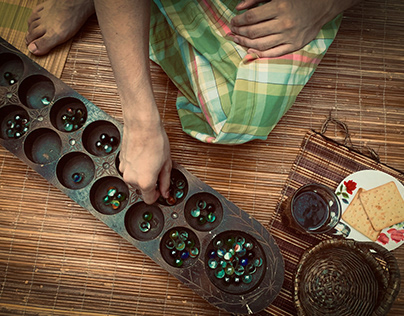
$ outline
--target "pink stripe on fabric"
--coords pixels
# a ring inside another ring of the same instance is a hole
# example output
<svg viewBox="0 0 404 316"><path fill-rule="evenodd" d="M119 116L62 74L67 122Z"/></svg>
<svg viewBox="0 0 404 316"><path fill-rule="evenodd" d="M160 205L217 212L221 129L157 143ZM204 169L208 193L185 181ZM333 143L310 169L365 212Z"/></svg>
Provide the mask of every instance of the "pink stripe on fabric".
<svg viewBox="0 0 404 316"><path fill-rule="evenodd" d="M212 16L219 24L222 28L225 33L226 34L232 33L229 27L227 26L226 22L218 17L214 11L211 6L208 2L209 1L204 0L203 3L205 4L209 11L212 15Z"/></svg>
<svg viewBox="0 0 404 316"><path fill-rule="evenodd" d="M300 61L306 63L316 64L318 65L320 63L321 59L317 58L311 58L303 55L295 54L289 54L278 57L272 58L267 58L263 57L261 58L257 56L259 55L253 54L247 54L244 58L244 63L253 61L257 59L264 60L271 60L284 59L289 60Z"/></svg>

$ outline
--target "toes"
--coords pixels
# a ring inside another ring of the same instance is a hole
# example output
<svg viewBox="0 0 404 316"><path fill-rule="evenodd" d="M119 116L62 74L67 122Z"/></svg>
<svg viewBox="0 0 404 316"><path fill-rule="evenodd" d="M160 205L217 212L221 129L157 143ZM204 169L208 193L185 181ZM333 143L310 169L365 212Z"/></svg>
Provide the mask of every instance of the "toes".
<svg viewBox="0 0 404 316"><path fill-rule="evenodd" d="M38 5L32 12L29 18L28 19L28 25L29 25L34 21L40 18L40 13L43 9L43 7L42 5Z"/></svg>
<svg viewBox="0 0 404 316"><path fill-rule="evenodd" d="M29 51L35 55L42 55L46 54L55 46L52 40L45 35L30 43L28 46Z"/></svg>
<svg viewBox="0 0 404 316"><path fill-rule="evenodd" d="M45 35L45 30L43 27L39 27L38 25L38 27L31 29L27 32L26 38L26 42L27 44L30 43L35 40Z"/></svg>

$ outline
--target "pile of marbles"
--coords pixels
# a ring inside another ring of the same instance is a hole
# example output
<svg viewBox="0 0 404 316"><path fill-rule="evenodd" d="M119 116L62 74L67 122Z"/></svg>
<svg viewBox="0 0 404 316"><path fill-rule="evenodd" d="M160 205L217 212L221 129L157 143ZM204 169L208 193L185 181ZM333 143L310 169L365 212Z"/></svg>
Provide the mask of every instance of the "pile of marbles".
<svg viewBox="0 0 404 316"><path fill-rule="evenodd" d="M104 196L103 201L104 205L109 206L114 210L116 210L120 208L122 202L126 200L126 194L122 192L119 192L117 188L112 186L108 188L107 195Z"/></svg>
<svg viewBox="0 0 404 316"><path fill-rule="evenodd" d="M7 81L10 86L15 84L17 81L17 80L13 75L13 74L9 72L5 72L3 76L6 81Z"/></svg>
<svg viewBox="0 0 404 316"><path fill-rule="evenodd" d="M29 122L28 118L23 115L17 114L16 114L13 118L8 120L7 123L7 128L6 133L8 138L15 138L15 139L19 138L25 134L28 130Z"/></svg>
<svg viewBox="0 0 404 316"><path fill-rule="evenodd" d="M202 199L201 199L196 202L196 203L195 207L191 209L191 216L197 219L197 223L200 225L203 225L207 223L211 223L215 222L216 218L216 215L214 214L215 210L215 206L213 204L209 203Z"/></svg>
<svg viewBox="0 0 404 316"><path fill-rule="evenodd" d="M253 242L246 240L243 236L237 235L239 236L230 236L225 239L217 238L213 241L213 248L208 253L208 257L207 266L214 272L214 276L218 279L222 279L225 284L250 284L253 280L253 276L262 265L263 263L263 259L256 255Z"/></svg>
<svg viewBox="0 0 404 316"><path fill-rule="evenodd" d="M166 204L170 206L175 205L178 201L179 200L183 198L185 194L186 182L182 179L175 179L173 176L170 180L169 198L165 198L162 196L159 197L159 202L163 204Z"/></svg>
<svg viewBox="0 0 404 316"><path fill-rule="evenodd" d="M139 224L139 228L141 232L145 233L149 232L152 227L152 223L151 222L153 218L153 214L151 212L147 211L143 213L142 217L143 221Z"/></svg>
<svg viewBox="0 0 404 316"><path fill-rule="evenodd" d="M169 251L169 256L172 260L170 264L175 267L182 267L185 261L191 259L195 259L199 254L199 250L190 234L185 230L178 230L174 229L169 232L169 238L167 238L165 242L165 246Z"/></svg>
<svg viewBox="0 0 404 316"><path fill-rule="evenodd" d="M85 112L81 109L80 108L76 109L71 108L67 108L66 113L61 116L61 118L63 125L64 129L66 132L70 132L75 131L82 127L85 121ZM47 99L42 98L42 102L51 102Z"/></svg>
<svg viewBox="0 0 404 316"><path fill-rule="evenodd" d="M101 134L99 139L95 144L96 148L100 151L102 151L106 154L108 154L112 152L114 148L118 143L118 141L116 137L110 136L108 134L104 133L102 134Z"/></svg>

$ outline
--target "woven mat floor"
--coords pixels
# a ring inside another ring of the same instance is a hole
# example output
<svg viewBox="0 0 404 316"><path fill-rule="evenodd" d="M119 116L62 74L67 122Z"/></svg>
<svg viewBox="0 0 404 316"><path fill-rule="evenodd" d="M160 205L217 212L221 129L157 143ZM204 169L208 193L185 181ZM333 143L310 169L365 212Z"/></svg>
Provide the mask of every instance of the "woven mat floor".
<svg viewBox="0 0 404 316"><path fill-rule="evenodd" d="M300 148L304 136L309 129L320 130L323 123L330 115L348 125L353 144L360 148L370 147L378 153L381 162L399 170L404 170L404 53L404 5L401 0L381 1L368 0L346 12L340 32L315 74L299 96L293 108L285 115L266 141L256 141L238 146L209 145L198 142L183 133L175 109L176 89L159 68L152 64L152 75L155 94L170 141L173 159L269 228L291 168ZM147 257L55 188L2 147L0 149L0 315L228 315L211 306ZM112 72L96 19L92 17L72 42L59 48L61 56L46 64L43 58L36 60L86 98L122 122L122 113ZM400 294L388 315L404 315L404 294ZM337 126L329 126L326 135L342 143L344 137ZM23 31L14 33L11 43L23 50ZM286 311L273 306L269 312L274 315L293 315L293 308ZM404 274L404 247L394 251ZM7 16L14 14L13 20L22 19L23 10L7 10ZM0 35L6 39L10 31L0 23ZM5 14L0 1L0 22Z"/></svg>

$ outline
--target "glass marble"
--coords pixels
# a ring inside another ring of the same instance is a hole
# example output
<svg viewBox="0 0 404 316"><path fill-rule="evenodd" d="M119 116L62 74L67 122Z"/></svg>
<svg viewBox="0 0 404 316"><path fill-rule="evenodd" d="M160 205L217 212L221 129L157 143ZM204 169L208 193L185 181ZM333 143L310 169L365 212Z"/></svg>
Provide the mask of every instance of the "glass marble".
<svg viewBox="0 0 404 316"><path fill-rule="evenodd" d="M7 137L12 138L14 138L15 134L16 133L12 130L14 129L7 129L6 134L7 132Z"/></svg>
<svg viewBox="0 0 404 316"><path fill-rule="evenodd" d="M176 199L174 196L168 196L170 197L166 199L167 204L171 206L175 204L177 200Z"/></svg>
<svg viewBox="0 0 404 316"><path fill-rule="evenodd" d="M51 102L50 98L47 96L43 96L41 99L42 104L45 105L49 105Z"/></svg>
<svg viewBox="0 0 404 316"><path fill-rule="evenodd" d="M178 199L182 198L184 195L184 191L182 190L176 190L175 193L175 197Z"/></svg>
<svg viewBox="0 0 404 316"><path fill-rule="evenodd" d="M190 249L190 257L192 258L196 258L199 254L199 249L196 247L194 247Z"/></svg>
<svg viewBox="0 0 404 316"><path fill-rule="evenodd" d="M179 241L175 244L175 248L180 251L184 250L186 246L185 242L180 240L177 240Z"/></svg>
<svg viewBox="0 0 404 316"><path fill-rule="evenodd" d="M252 250L253 248L253 244L250 242L246 242L244 245L245 249L248 250Z"/></svg>
<svg viewBox="0 0 404 316"><path fill-rule="evenodd" d="M109 136L106 134L104 133L100 135L100 140L104 143L108 140Z"/></svg>
<svg viewBox="0 0 404 316"><path fill-rule="evenodd" d="M196 205L199 209L203 210L205 209L207 204L206 201L202 200L198 200Z"/></svg>
<svg viewBox="0 0 404 316"><path fill-rule="evenodd" d="M66 123L68 122L64 123L64 127L65 131L69 132L73 130L73 125L70 123Z"/></svg>
<svg viewBox="0 0 404 316"><path fill-rule="evenodd" d="M212 269L216 269L217 268L219 264L217 263L219 262L212 258L210 259L209 259L208 263L208 267Z"/></svg>
<svg viewBox="0 0 404 316"><path fill-rule="evenodd" d="M263 262L262 258L256 258L254 261L254 265L257 267L261 267L263 263Z"/></svg>
<svg viewBox="0 0 404 316"><path fill-rule="evenodd" d="M105 144L103 148L106 153L111 153L113 149L113 147L109 144Z"/></svg>
<svg viewBox="0 0 404 316"><path fill-rule="evenodd" d="M234 237L230 237L228 238L227 238L225 242L227 246L228 246L232 247L235 242L235 241Z"/></svg>
<svg viewBox="0 0 404 316"><path fill-rule="evenodd" d="M194 240L190 239L189 238L186 242L187 247L191 249L192 248L193 248L195 244Z"/></svg>
<svg viewBox="0 0 404 316"><path fill-rule="evenodd" d="M112 200L110 204L113 209L116 210L120 207L121 204L120 201L119 201L115 199L113 200Z"/></svg>
<svg viewBox="0 0 404 316"><path fill-rule="evenodd" d="M97 141L95 144L95 145L98 149L102 148L102 142L101 141Z"/></svg>
<svg viewBox="0 0 404 316"><path fill-rule="evenodd" d="M190 254L188 251L183 251L181 254L181 259L185 260L189 258Z"/></svg>
<svg viewBox="0 0 404 316"><path fill-rule="evenodd" d="M234 274L235 270L233 266L231 265L227 265L225 271L226 274L230 276Z"/></svg>
<svg viewBox="0 0 404 316"><path fill-rule="evenodd" d="M248 260L246 258L242 258L240 261L240 265L244 267L246 267L248 264Z"/></svg>
<svg viewBox="0 0 404 316"><path fill-rule="evenodd" d="M252 282L253 277L250 275L246 274L242 276L242 279L243 283L248 284Z"/></svg>
<svg viewBox="0 0 404 316"><path fill-rule="evenodd" d="M176 258L174 263L176 267L181 267L183 264L183 259L179 258Z"/></svg>
<svg viewBox="0 0 404 316"><path fill-rule="evenodd" d="M233 257L233 254L229 253L231 252L226 252L223 257L226 261L231 261Z"/></svg>
<svg viewBox="0 0 404 316"><path fill-rule="evenodd" d="M108 190L107 195L111 197L114 197L117 193L117 189L115 187L112 187L108 188Z"/></svg>
<svg viewBox="0 0 404 316"><path fill-rule="evenodd" d="M72 178L75 183L79 183L82 182L83 178L83 174L81 173L74 173L72 176Z"/></svg>
<svg viewBox="0 0 404 316"><path fill-rule="evenodd" d="M208 205L207 203L206 210L209 212L214 212L215 210L215 206L214 205L209 203Z"/></svg>
<svg viewBox="0 0 404 316"><path fill-rule="evenodd" d="M198 224L201 225L205 224L207 221L207 220L206 216L200 215L197 220L198 220Z"/></svg>
<svg viewBox="0 0 404 316"><path fill-rule="evenodd" d="M254 263L249 263L246 267L246 269L247 273L252 274L256 272L256 265L255 267Z"/></svg>
<svg viewBox="0 0 404 316"><path fill-rule="evenodd" d="M171 249L170 250L175 248L175 243L172 239L168 239L165 244L167 249Z"/></svg>
<svg viewBox="0 0 404 316"><path fill-rule="evenodd" d="M185 181L184 181L180 179L181 180L177 180L176 183L176 187L179 189L184 189L185 187Z"/></svg>
<svg viewBox="0 0 404 316"><path fill-rule="evenodd" d="M142 217L145 221L149 221L153 218L153 214L151 212L147 211L143 213Z"/></svg>
<svg viewBox="0 0 404 316"><path fill-rule="evenodd" d="M14 79L10 79L9 81L9 85L12 85L16 83L16 80Z"/></svg>
<svg viewBox="0 0 404 316"><path fill-rule="evenodd" d="M141 222L139 226L140 231L144 233L148 232L149 230L150 232L151 227L150 223L145 221L143 222Z"/></svg>
<svg viewBox="0 0 404 316"><path fill-rule="evenodd" d="M236 242L242 245L244 245L245 241L245 238L241 236L238 236L234 239L236 239Z"/></svg>
<svg viewBox="0 0 404 316"><path fill-rule="evenodd" d="M211 250L210 252L209 250L209 258L214 259L216 256L216 251L215 250Z"/></svg>
<svg viewBox="0 0 404 316"><path fill-rule="evenodd" d="M225 249L219 248L217 251L217 255L219 258L223 258L226 253Z"/></svg>
<svg viewBox="0 0 404 316"><path fill-rule="evenodd" d="M126 200L126 194L121 192L118 192L118 194L116 196L117 199L121 202L125 200Z"/></svg>
<svg viewBox="0 0 404 316"><path fill-rule="evenodd" d="M179 237L182 241L186 241L187 240L189 236L188 232L184 231L182 231L179 233Z"/></svg>
<svg viewBox="0 0 404 316"><path fill-rule="evenodd" d="M235 271L234 271L236 275L240 276L244 274L245 270L245 269L242 265L238 265L235 269Z"/></svg>
<svg viewBox="0 0 404 316"><path fill-rule="evenodd" d="M214 243L214 247L219 248L223 246L224 244L223 240L219 239L217 239Z"/></svg>
<svg viewBox="0 0 404 316"><path fill-rule="evenodd" d="M107 195L103 198L103 201L105 205L109 205L112 199L113 198Z"/></svg>
<svg viewBox="0 0 404 316"><path fill-rule="evenodd" d="M12 76L13 75L9 72L5 72L3 76L4 76L5 79L10 79Z"/></svg>
<svg viewBox="0 0 404 316"><path fill-rule="evenodd" d="M216 278L220 279L224 277L225 275L225 270L223 268L219 267L219 268L215 270L215 274Z"/></svg>
<svg viewBox="0 0 404 316"><path fill-rule="evenodd" d="M174 240L175 240L177 239L179 235L178 231L174 230L170 233L170 238Z"/></svg>
<svg viewBox="0 0 404 316"><path fill-rule="evenodd" d="M232 280L233 279L229 276L225 276L223 279L226 284L230 284Z"/></svg>
<svg viewBox="0 0 404 316"><path fill-rule="evenodd" d="M200 213L200 209L198 208L193 208L191 211L191 216L195 218L199 217L201 212Z"/></svg>
<svg viewBox="0 0 404 316"><path fill-rule="evenodd" d="M206 218L207 220L207 222L212 223L216 220L216 218L215 214L211 213L209 213Z"/></svg>

